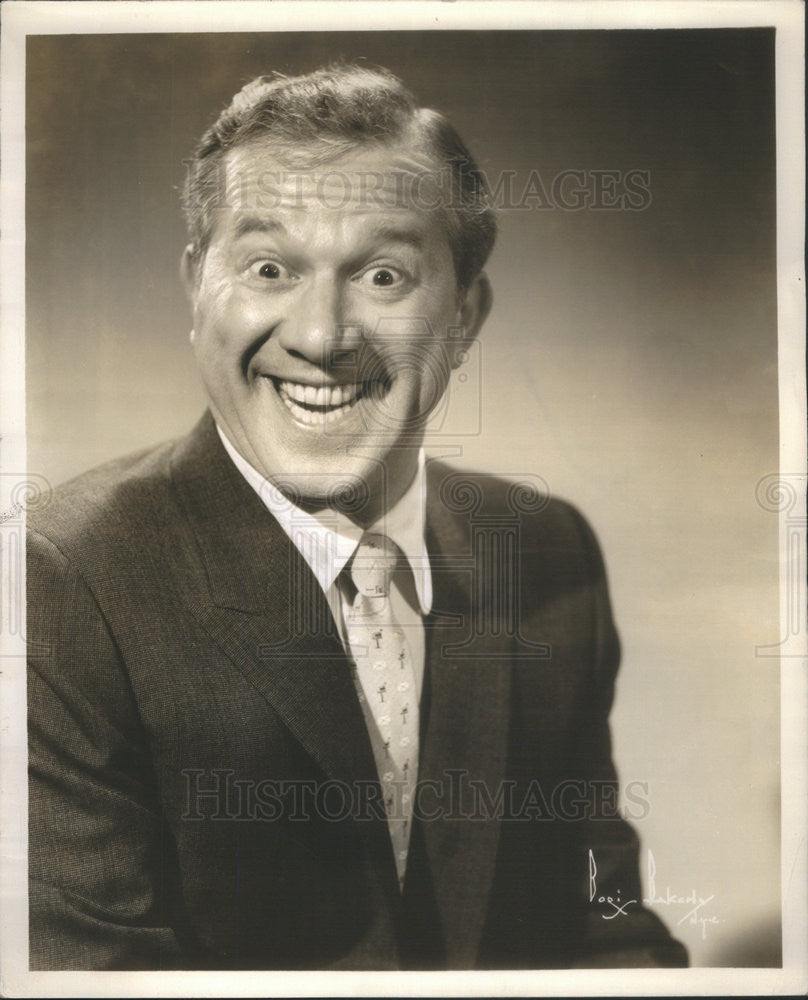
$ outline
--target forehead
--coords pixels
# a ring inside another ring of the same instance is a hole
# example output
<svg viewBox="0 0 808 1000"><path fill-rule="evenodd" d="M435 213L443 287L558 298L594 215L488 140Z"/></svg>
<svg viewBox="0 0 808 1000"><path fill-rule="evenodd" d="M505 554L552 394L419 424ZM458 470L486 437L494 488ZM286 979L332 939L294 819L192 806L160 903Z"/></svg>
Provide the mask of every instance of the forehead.
<svg viewBox="0 0 808 1000"><path fill-rule="evenodd" d="M296 223L314 218L343 227L345 223L377 225L383 219L398 226L407 225L445 240L444 197L450 191L450 179L427 155L399 146L376 146L355 148L317 163L314 156L298 151L294 157L280 153L276 145L265 140L251 142L229 151L223 162L224 172L218 226L229 230L245 219L280 217Z"/></svg>

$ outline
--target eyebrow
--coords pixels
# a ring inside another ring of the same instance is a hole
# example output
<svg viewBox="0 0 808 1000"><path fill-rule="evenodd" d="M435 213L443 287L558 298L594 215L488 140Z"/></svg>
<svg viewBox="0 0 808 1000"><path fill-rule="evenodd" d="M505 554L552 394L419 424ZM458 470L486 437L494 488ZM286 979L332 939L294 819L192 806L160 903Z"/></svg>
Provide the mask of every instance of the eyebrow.
<svg viewBox="0 0 808 1000"><path fill-rule="evenodd" d="M248 216L239 216L235 224L234 231L234 237L238 239L252 233L281 233L285 234L288 232L282 223L275 219L252 215Z"/></svg>
<svg viewBox="0 0 808 1000"><path fill-rule="evenodd" d="M381 223L375 226L367 233L367 237L371 239L380 239L389 242L395 242L409 245L418 251L424 247L424 239L421 233L416 230L407 228L400 228L385 223Z"/></svg>

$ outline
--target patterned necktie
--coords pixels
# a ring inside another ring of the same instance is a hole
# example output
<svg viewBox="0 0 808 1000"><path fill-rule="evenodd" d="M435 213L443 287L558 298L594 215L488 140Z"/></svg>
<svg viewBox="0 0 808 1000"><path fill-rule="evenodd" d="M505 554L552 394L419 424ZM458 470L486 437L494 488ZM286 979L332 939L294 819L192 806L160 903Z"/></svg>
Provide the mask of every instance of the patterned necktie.
<svg viewBox="0 0 808 1000"><path fill-rule="evenodd" d="M418 694L410 651L404 630L395 622L389 597L394 572L405 572L406 568L397 568L400 553L394 543L382 534L366 534L362 538L348 569L356 591L346 624L360 689L360 699L369 733L384 799L400 885L403 884L412 822L412 800L417 779L419 716Z"/></svg>

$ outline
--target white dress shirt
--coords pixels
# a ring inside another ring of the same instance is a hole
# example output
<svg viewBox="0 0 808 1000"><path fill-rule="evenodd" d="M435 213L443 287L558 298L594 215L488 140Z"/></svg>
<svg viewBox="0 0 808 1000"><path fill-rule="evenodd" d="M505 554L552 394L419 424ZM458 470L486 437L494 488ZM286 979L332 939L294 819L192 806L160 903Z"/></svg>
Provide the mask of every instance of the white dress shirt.
<svg viewBox="0 0 808 1000"><path fill-rule="evenodd" d="M366 529L357 525L345 514L338 510L324 509L313 514L299 508L238 453L221 428L217 427L223 446L237 468L299 551L311 569L325 595L347 654L351 656L346 629L346 621L352 595L348 594L341 573L353 555L364 532L384 534L394 542L404 554L412 572L412 587L393 587L390 598L396 621L407 632L419 698L423 682L425 647L423 617L430 612L432 601L432 580L425 538L426 485L424 451L420 449L415 476L405 493L392 508Z"/></svg>

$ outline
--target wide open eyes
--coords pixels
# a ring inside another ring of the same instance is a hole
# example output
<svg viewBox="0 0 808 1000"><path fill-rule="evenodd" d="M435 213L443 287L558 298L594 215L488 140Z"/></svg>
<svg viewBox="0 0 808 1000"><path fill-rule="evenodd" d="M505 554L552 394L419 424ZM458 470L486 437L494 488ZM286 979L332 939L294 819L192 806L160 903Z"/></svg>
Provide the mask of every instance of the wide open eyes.
<svg viewBox="0 0 808 1000"><path fill-rule="evenodd" d="M407 283L408 277L405 273L396 267L385 265L374 265L364 270L354 279L357 283L379 289L393 289L403 286Z"/></svg>
<svg viewBox="0 0 808 1000"><path fill-rule="evenodd" d="M381 265L375 264L364 269L352 278L352 282L370 290L379 290L403 291L413 283L410 275L402 269L391 265ZM300 276L279 260L270 258L259 258L250 263L248 270L250 277L260 282L275 283L298 281Z"/></svg>
<svg viewBox="0 0 808 1000"><path fill-rule="evenodd" d="M292 280L295 276L285 265L275 260L267 259L260 259L253 262L249 268L251 275L257 278L269 281L286 280Z"/></svg>

